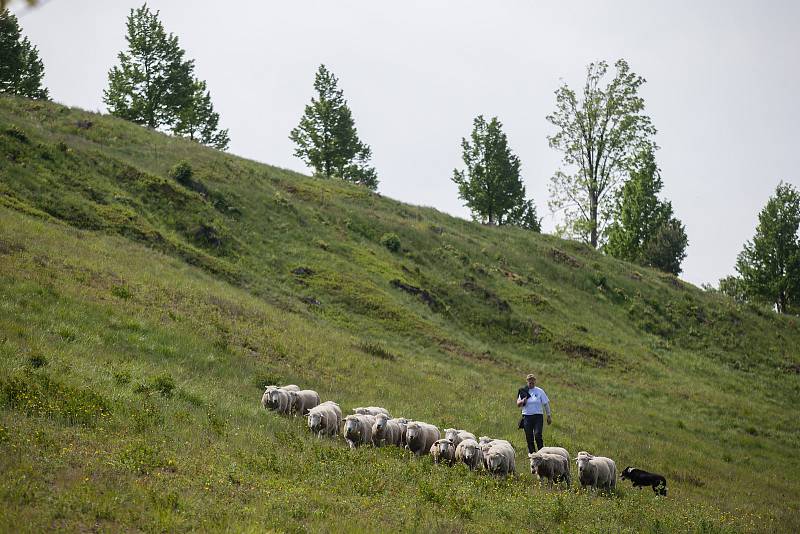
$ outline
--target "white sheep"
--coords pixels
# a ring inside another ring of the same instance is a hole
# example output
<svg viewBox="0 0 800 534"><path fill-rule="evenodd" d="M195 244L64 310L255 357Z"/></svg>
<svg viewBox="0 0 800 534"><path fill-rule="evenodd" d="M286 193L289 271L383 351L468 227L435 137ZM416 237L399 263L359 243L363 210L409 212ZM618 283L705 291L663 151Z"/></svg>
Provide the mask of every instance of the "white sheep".
<svg viewBox="0 0 800 534"><path fill-rule="evenodd" d="M529 454L530 465L531 473L541 478L548 479L551 486L556 482L564 480L569 488L571 482L571 477L569 469L569 458L559 454L544 452L540 451Z"/></svg>
<svg viewBox="0 0 800 534"><path fill-rule="evenodd" d="M536 452L552 454L557 454L564 457L569 464L570 458L569 452L565 448L552 446L542 447Z"/></svg>
<svg viewBox="0 0 800 534"><path fill-rule="evenodd" d="M370 444L372 440L372 426L375 421L375 417L371 415L356 414L347 416L344 421L344 425L343 434L350 448L352 449L362 445Z"/></svg>
<svg viewBox="0 0 800 534"><path fill-rule="evenodd" d="M441 463L452 466L455 461L455 448L451 439L439 439L432 444L429 450L433 458L434 463L438 464Z"/></svg>
<svg viewBox="0 0 800 534"><path fill-rule="evenodd" d="M297 415L306 415L310 409L320 404L320 396L315 390L301 390L299 391L290 391L288 392L290 399L290 413Z"/></svg>
<svg viewBox="0 0 800 534"><path fill-rule="evenodd" d="M516 454L514 448L508 441L495 439L488 443L484 453L484 464L487 470L494 476L506 476L515 474L516 470L515 464Z"/></svg>
<svg viewBox="0 0 800 534"><path fill-rule="evenodd" d="M413 421L408 424L406 434L406 447L413 453L418 456L428 454L433 443L441 438L439 429L435 426L423 422Z"/></svg>
<svg viewBox="0 0 800 534"><path fill-rule="evenodd" d="M354 408L353 411L354 414L363 415L371 415L376 416L380 414L384 414L390 418L392 417L389 412L385 408L373 406L368 407L362 407Z"/></svg>
<svg viewBox="0 0 800 534"><path fill-rule="evenodd" d="M282 388L277 388L264 392L267 396L267 407L272 410L284 415L288 415L290 413L292 406L292 400L290 396L295 391L288 390L288 391Z"/></svg>
<svg viewBox="0 0 800 534"><path fill-rule="evenodd" d="M320 438L324 435L335 437L338 433L342 418L342 413L338 404L332 401L326 401L310 409L307 416L307 423L310 430Z"/></svg>
<svg viewBox="0 0 800 534"><path fill-rule="evenodd" d="M596 456L584 451L580 451L575 459L579 474L579 478L582 488L588 486L597 489L614 489L616 484L616 465L614 461L609 458Z"/></svg>
<svg viewBox="0 0 800 534"><path fill-rule="evenodd" d="M394 419L390 419L386 414L380 414L375 417L375 421L372 427L372 442L374 446L379 447L385 444L387 445L402 446L402 428L400 422Z"/></svg>
<svg viewBox="0 0 800 534"><path fill-rule="evenodd" d="M266 409L273 410L277 410L279 406L271 400L271 392L280 389L286 391L299 391L300 388L296 385L293 384L284 386L270 385L266 386L264 393L262 394L261 403L262 407Z"/></svg>
<svg viewBox="0 0 800 534"><path fill-rule="evenodd" d="M465 439L469 439L476 440L475 436L471 433L464 430L461 430L450 428L444 430L444 434L446 439L450 439L456 447Z"/></svg>
<svg viewBox="0 0 800 534"><path fill-rule="evenodd" d="M407 425L411 422L408 418L396 417L391 419L393 421L400 427L401 433L400 442L398 446L405 447L407 442L406 443Z"/></svg>
<svg viewBox="0 0 800 534"><path fill-rule="evenodd" d="M483 452L475 439L465 439L458 444L455 452L456 460L462 462L468 466L470 470L475 470L483 467Z"/></svg>

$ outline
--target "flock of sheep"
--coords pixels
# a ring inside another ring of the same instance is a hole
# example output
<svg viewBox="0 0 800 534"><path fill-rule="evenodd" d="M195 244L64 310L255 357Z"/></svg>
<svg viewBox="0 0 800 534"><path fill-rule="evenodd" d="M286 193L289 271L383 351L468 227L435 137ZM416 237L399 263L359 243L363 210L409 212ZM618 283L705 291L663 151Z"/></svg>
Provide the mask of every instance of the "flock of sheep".
<svg viewBox="0 0 800 534"><path fill-rule="evenodd" d="M385 408L371 406L355 408L352 415L344 417L338 404L332 401L320 402L319 394L312 390L302 390L296 385L278 386L272 385L267 387L260 402L264 408L289 416L306 416L309 430L319 437L327 436L334 437L341 433L351 448L370 444L377 447L388 445L406 448L417 456L430 454L436 464L464 463L472 470L484 470L495 476L507 476L516 473L516 452L510 441L485 437L476 438L471 432L450 428L444 430L444 437L435 425L392 416ZM529 455L531 474L548 481L550 485L563 482L569 487L571 483L569 452L561 447L544 447ZM597 489L612 489L616 487L617 470L614 460L580 451L575 459L581 486Z"/></svg>

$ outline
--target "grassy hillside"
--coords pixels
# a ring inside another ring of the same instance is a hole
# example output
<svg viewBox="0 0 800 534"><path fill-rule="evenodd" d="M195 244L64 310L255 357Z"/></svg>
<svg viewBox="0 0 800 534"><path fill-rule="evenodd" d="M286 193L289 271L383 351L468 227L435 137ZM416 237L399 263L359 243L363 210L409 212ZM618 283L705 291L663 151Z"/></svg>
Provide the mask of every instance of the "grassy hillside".
<svg viewBox="0 0 800 534"><path fill-rule="evenodd" d="M800 402L800 324L794 319L704 292L673 277L608 258L579 244L511 228L488 228L383 197L343 183L315 179L221 153L112 118L47 103L0 96L0 530L308 530L508 531L533 525L550 531L800 531L800 468L789 459L800 437L795 408ZM342 442L312 440L301 421L285 419L259 409L264 384L290 382L310 387L347 408L367 404L383 405L395 414L511 440L518 447L518 478L505 482L408 458L399 450L380 449L346 450ZM666 500L623 484L613 497L539 489L529 475L514 397L524 374L534 371L553 402L554 424L545 430L545 443L611 456L620 468L635 465L667 475L670 487ZM171 169L182 160L192 166L192 178L175 176ZM381 243L389 232L398 236L401 248L393 252Z"/></svg>

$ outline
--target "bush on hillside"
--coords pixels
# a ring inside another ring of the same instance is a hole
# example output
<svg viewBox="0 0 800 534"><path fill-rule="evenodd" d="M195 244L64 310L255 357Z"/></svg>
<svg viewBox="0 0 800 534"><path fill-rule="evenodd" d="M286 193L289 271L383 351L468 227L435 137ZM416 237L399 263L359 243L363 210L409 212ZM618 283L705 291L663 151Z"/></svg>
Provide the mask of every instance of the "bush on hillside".
<svg viewBox="0 0 800 534"><path fill-rule="evenodd" d="M169 177L181 184L189 187L192 182L193 170L190 164L185 161L179 161L169 172Z"/></svg>
<svg viewBox="0 0 800 534"><path fill-rule="evenodd" d="M381 237L380 242L385 247L392 252L398 252L401 247L401 243L399 237L394 233L386 233Z"/></svg>

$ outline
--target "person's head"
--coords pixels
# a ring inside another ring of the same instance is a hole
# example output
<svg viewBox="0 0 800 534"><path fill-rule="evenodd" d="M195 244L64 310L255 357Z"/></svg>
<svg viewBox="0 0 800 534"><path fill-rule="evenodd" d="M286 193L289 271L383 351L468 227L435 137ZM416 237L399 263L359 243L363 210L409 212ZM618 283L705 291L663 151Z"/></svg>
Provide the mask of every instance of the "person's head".
<svg viewBox="0 0 800 534"><path fill-rule="evenodd" d="M535 387L536 383L536 376L533 374L528 374L526 377L527 384L529 388L531 388Z"/></svg>

